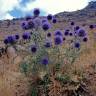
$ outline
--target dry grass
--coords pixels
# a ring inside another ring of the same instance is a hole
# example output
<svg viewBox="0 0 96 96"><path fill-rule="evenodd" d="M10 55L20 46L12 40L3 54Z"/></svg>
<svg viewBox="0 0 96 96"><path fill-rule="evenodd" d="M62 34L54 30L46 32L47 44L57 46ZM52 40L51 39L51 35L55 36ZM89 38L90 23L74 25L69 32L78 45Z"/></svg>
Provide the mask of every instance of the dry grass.
<svg viewBox="0 0 96 96"><path fill-rule="evenodd" d="M7 55L3 55L3 57L0 57L0 96L28 96L28 82L29 78L27 78L20 72L19 65L22 60L23 56L20 54L17 55L13 49L12 57L10 53L7 54L10 55L10 58L7 57ZM88 40L87 45L83 46L84 50L82 53L72 66L72 70L76 69L77 71L79 70L83 72L85 72L86 78L89 79L88 84L88 88L90 91L88 92L92 95L86 95L89 96L95 96L96 92L96 74L95 69L92 69L92 67L89 67L95 64L96 62L96 44L94 37L94 33L96 30L92 30L94 31L92 33L86 26L86 30L88 30L89 36L89 42ZM11 34L20 33L20 34L24 31L17 25L21 23L18 21L17 20L16 25L10 25L10 26L8 29L5 24L1 29L0 27L0 40L2 40L6 35ZM52 95L52 93L56 94L56 90L57 91L59 90L60 92L61 85L54 79L54 75L51 79L53 83L50 86L50 91L49 96L65 96L63 95L59 95L61 94L57 92L59 94L55 95ZM56 24L54 28L55 29L60 27L62 29L66 28L63 26L65 26L69 25L65 22L61 22L60 24ZM81 25L85 22L77 22L77 25ZM3 46L3 44L4 43L0 42L0 46ZM13 59L15 60L13 63ZM55 90L51 90L52 87L52 89L54 89ZM63 69L62 69L63 71L65 70ZM54 88L57 87L57 89ZM66 59L65 61L67 62ZM14 57L13 55L14 53Z"/></svg>

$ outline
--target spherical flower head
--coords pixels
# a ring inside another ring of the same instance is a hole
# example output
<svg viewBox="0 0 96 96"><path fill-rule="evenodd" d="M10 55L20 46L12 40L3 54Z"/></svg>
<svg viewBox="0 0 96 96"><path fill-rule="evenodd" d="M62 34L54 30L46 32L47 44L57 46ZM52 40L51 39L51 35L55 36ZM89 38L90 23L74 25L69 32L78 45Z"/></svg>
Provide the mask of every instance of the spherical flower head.
<svg viewBox="0 0 96 96"><path fill-rule="evenodd" d="M62 30L56 30L55 32L55 36L58 35L58 36L62 36L63 35L61 31Z"/></svg>
<svg viewBox="0 0 96 96"><path fill-rule="evenodd" d="M82 29L77 32L79 37L84 37L86 35L85 30Z"/></svg>
<svg viewBox="0 0 96 96"><path fill-rule="evenodd" d="M8 44L9 42L8 43L8 38L5 38L4 40L4 44Z"/></svg>
<svg viewBox="0 0 96 96"><path fill-rule="evenodd" d="M36 53L37 52L37 48L36 45L32 45L31 47L31 51L32 53Z"/></svg>
<svg viewBox="0 0 96 96"><path fill-rule="evenodd" d="M46 41L44 46L47 48L50 48L52 45L53 44L49 41Z"/></svg>
<svg viewBox="0 0 96 96"><path fill-rule="evenodd" d="M29 22L28 20L28 29L32 29L36 26L35 25L34 21L30 20Z"/></svg>
<svg viewBox="0 0 96 96"><path fill-rule="evenodd" d="M28 30L28 23L26 22L22 22L21 25L22 29L27 30Z"/></svg>
<svg viewBox="0 0 96 96"><path fill-rule="evenodd" d="M70 36L74 35L72 34L74 33L69 33Z"/></svg>
<svg viewBox="0 0 96 96"><path fill-rule="evenodd" d="M20 38L18 34L16 34L15 37L16 41L17 40Z"/></svg>
<svg viewBox="0 0 96 96"><path fill-rule="evenodd" d="M41 61L41 64L46 65L50 62L49 61L47 57L43 57Z"/></svg>
<svg viewBox="0 0 96 96"><path fill-rule="evenodd" d="M86 38L85 36L83 39L84 42L87 42L88 40L87 36Z"/></svg>
<svg viewBox="0 0 96 96"><path fill-rule="evenodd" d="M30 35L28 32L24 32L26 33L23 33L22 38L25 40L29 39Z"/></svg>
<svg viewBox="0 0 96 96"><path fill-rule="evenodd" d="M67 36L69 35L69 31L70 31L68 28L66 31L65 29L64 35Z"/></svg>
<svg viewBox="0 0 96 96"><path fill-rule="evenodd" d="M51 33L49 31L47 34L47 37L51 37Z"/></svg>
<svg viewBox="0 0 96 96"><path fill-rule="evenodd" d="M44 22L46 23L43 23L42 28L45 32L46 31L50 28L50 24L48 22Z"/></svg>
<svg viewBox="0 0 96 96"><path fill-rule="evenodd" d="M94 25L90 25L89 28L92 29L94 28Z"/></svg>
<svg viewBox="0 0 96 96"><path fill-rule="evenodd" d="M74 46L76 48L80 48L80 43L78 42L76 42Z"/></svg>
<svg viewBox="0 0 96 96"><path fill-rule="evenodd" d="M55 18L53 18L52 20L52 24L53 22L54 24L57 23L57 19Z"/></svg>
<svg viewBox="0 0 96 96"><path fill-rule="evenodd" d="M48 20L52 20L53 17L50 13L47 17Z"/></svg>
<svg viewBox="0 0 96 96"><path fill-rule="evenodd" d="M63 38L60 36L55 36L54 41L55 45L59 45L63 42Z"/></svg>
<svg viewBox="0 0 96 96"><path fill-rule="evenodd" d="M26 24L26 22L22 22L21 25L21 26L25 26Z"/></svg>
<svg viewBox="0 0 96 96"><path fill-rule="evenodd" d="M78 27L77 25L75 28L74 26L74 31L76 31L80 29L79 25Z"/></svg>
<svg viewBox="0 0 96 96"><path fill-rule="evenodd" d="M67 40L65 39L67 38L63 37L63 41Z"/></svg>
<svg viewBox="0 0 96 96"><path fill-rule="evenodd" d="M15 40L14 36L8 36L8 41L11 45L12 44L14 43L16 39Z"/></svg>
<svg viewBox="0 0 96 96"><path fill-rule="evenodd" d="M72 27L74 25L76 24L73 22L71 22Z"/></svg>
<svg viewBox="0 0 96 96"><path fill-rule="evenodd" d="M39 16L40 12L39 8L35 8L33 12L34 16L37 16L35 17Z"/></svg>

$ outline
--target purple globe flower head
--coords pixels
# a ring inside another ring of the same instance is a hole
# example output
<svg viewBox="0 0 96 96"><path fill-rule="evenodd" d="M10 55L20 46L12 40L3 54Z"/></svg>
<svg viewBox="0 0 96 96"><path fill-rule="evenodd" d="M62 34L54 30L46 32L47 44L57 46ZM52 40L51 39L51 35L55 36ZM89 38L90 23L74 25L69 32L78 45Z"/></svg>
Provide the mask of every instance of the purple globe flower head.
<svg viewBox="0 0 96 96"><path fill-rule="evenodd" d="M17 40L13 37L15 36L8 36L7 39L8 37L8 41L11 45L12 44Z"/></svg>
<svg viewBox="0 0 96 96"><path fill-rule="evenodd" d="M63 35L61 31L62 30L56 30L55 32L55 36L58 35L58 36L62 36Z"/></svg>
<svg viewBox="0 0 96 96"><path fill-rule="evenodd" d="M76 24L73 22L71 22L72 27L74 25Z"/></svg>
<svg viewBox="0 0 96 96"><path fill-rule="evenodd" d="M53 18L52 20L52 24L53 22L54 24L57 23L57 19L55 18Z"/></svg>
<svg viewBox="0 0 96 96"><path fill-rule="evenodd" d="M50 48L52 46L52 42L48 41L46 41L44 46L47 48Z"/></svg>
<svg viewBox="0 0 96 96"><path fill-rule="evenodd" d="M17 34L15 36L16 41L17 40L21 37Z"/></svg>
<svg viewBox="0 0 96 96"><path fill-rule="evenodd" d="M85 36L83 39L83 42L87 42L88 40L87 36L86 38Z"/></svg>
<svg viewBox="0 0 96 96"><path fill-rule="evenodd" d="M26 22L22 22L21 25L22 29L27 30L28 30L28 23Z"/></svg>
<svg viewBox="0 0 96 96"><path fill-rule="evenodd" d="M70 33L66 31L64 34L66 36L70 35L68 34Z"/></svg>
<svg viewBox="0 0 96 96"><path fill-rule="evenodd" d="M68 28L66 31L65 29L64 35L67 36L69 35L69 31L70 31Z"/></svg>
<svg viewBox="0 0 96 96"><path fill-rule="evenodd" d="M74 36L73 35L72 31L71 33L69 33L70 36Z"/></svg>
<svg viewBox="0 0 96 96"><path fill-rule="evenodd" d="M67 40L65 39L67 38L63 37L63 41Z"/></svg>
<svg viewBox="0 0 96 96"><path fill-rule="evenodd" d="M47 37L51 37L52 34L49 32L47 33Z"/></svg>
<svg viewBox="0 0 96 96"><path fill-rule="evenodd" d="M62 44L63 41L63 37L61 36L55 36L54 41L55 45L59 45Z"/></svg>
<svg viewBox="0 0 96 96"><path fill-rule="evenodd" d="M4 44L8 44L9 42L8 43L8 38L5 38L4 40Z"/></svg>
<svg viewBox="0 0 96 96"><path fill-rule="evenodd" d="M48 20L52 20L53 17L50 13L47 17Z"/></svg>
<svg viewBox="0 0 96 96"><path fill-rule="evenodd" d="M94 28L94 25L90 25L89 28L92 29Z"/></svg>
<svg viewBox="0 0 96 96"><path fill-rule="evenodd" d="M86 35L85 30L81 29L77 32L77 33L79 37L84 37Z"/></svg>
<svg viewBox="0 0 96 96"><path fill-rule="evenodd" d="M50 24L47 22L46 22L42 24L42 28L44 31L48 31L46 30L50 29Z"/></svg>
<svg viewBox="0 0 96 96"><path fill-rule="evenodd" d="M28 21L28 29L33 29L35 26L35 24L33 20L29 20L31 21Z"/></svg>
<svg viewBox="0 0 96 96"><path fill-rule="evenodd" d="M46 65L50 62L49 61L47 57L43 57L41 60L41 64Z"/></svg>
<svg viewBox="0 0 96 96"><path fill-rule="evenodd" d="M23 34L22 37L24 40L28 39L28 34Z"/></svg>
<svg viewBox="0 0 96 96"><path fill-rule="evenodd" d="M74 31L76 31L80 29L79 25L78 27L77 25L75 28L74 26Z"/></svg>
<svg viewBox="0 0 96 96"><path fill-rule="evenodd" d="M26 33L23 33L22 38L25 40L29 39L30 35L28 32L24 32Z"/></svg>
<svg viewBox="0 0 96 96"><path fill-rule="evenodd" d="M26 24L26 22L22 22L21 25L21 26L25 26Z"/></svg>
<svg viewBox="0 0 96 96"><path fill-rule="evenodd" d="M74 45L75 48L80 48L80 43L78 42L77 41Z"/></svg>
<svg viewBox="0 0 96 96"><path fill-rule="evenodd" d="M36 45L32 45L31 47L31 51L32 53L36 53L37 51L37 46Z"/></svg>
<svg viewBox="0 0 96 96"><path fill-rule="evenodd" d="M35 8L33 11L34 16L37 17L39 16L40 12L39 8Z"/></svg>

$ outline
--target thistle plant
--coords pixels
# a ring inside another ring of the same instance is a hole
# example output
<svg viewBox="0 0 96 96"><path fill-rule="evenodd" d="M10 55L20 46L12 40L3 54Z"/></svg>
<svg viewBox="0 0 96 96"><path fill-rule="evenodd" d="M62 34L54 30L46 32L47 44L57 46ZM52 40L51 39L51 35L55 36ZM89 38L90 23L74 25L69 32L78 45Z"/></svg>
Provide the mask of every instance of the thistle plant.
<svg viewBox="0 0 96 96"><path fill-rule="evenodd" d="M64 75L64 79L62 76L62 78L60 77L63 74L59 75L59 78L58 77L58 72L60 72L62 68L66 67L67 68L66 70L70 69L72 65L78 57L82 51L83 50L82 47L85 42L87 42L88 38L87 37L87 32L83 29L79 27L81 26L75 25L75 22L71 22L68 29L63 30L55 29L57 30L52 30L55 24L58 23L58 19L50 14L46 17L42 18L39 17L40 11L40 10L36 8L33 12L34 16L30 18L31 17L27 17L25 21L22 22L21 26L24 31L25 32L21 35L19 35L19 33L15 35L11 35L5 38L4 41L6 47L13 46L17 53L20 53L25 52L25 54L23 57L22 63L20 65L21 72L24 72L26 76L30 76L30 74L34 74L35 75L40 74L40 72L46 73L43 76L43 80L47 73L49 77L51 73L53 68L55 68L57 79L63 79L67 82L67 80L70 81L69 79L70 79L69 75L67 76ZM65 59L67 61L67 65L65 61ZM70 29L70 25L71 27L73 30ZM46 86L49 84L45 84Z"/></svg>

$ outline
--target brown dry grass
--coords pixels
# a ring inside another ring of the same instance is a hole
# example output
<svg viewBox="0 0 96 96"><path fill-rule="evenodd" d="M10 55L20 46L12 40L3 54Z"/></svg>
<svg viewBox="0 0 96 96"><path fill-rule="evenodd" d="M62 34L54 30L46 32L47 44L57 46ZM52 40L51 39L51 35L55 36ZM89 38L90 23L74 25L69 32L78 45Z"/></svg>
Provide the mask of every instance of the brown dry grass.
<svg viewBox="0 0 96 96"><path fill-rule="evenodd" d="M27 96L28 90L28 78L26 78L21 72L20 74L19 65L22 60L22 57L19 53L19 56L18 56L13 52L16 56L14 64L12 61L13 59L12 54L11 58L7 58L7 56L5 55L2 57L0 57L0 96ZM96 73L94 73L94 70L89 66L94 65L95 62L96 64L96 47L94 39L93 34L96 30L95 30L92 32L87 29L89 28L85 29L88 30L89 34L89 41L88 41L86 46L84 46L84 51L76 61L74 64L74 67L78 70L82 70L86 71L85 73L87 77L88 79L89 77L90 83L88 81L88 87L90 91L91 96L95 96L96 92ZM0 39L2 40L6 35L14 33L14 34L18 32L21 34L24 31L17 25L21 23L20 22L16 22L16 24L14 28L12 24L9 28L4 27L4 25L1 29L0 27ZM60 27L62 30L64 26L67 26L67 24L63 22L64 23L62 26L62 23L55 25L55 29L56 28ZM3 44L4 43L0 42L0 46L3 46ZM79 25L79 22L76 23ZM91 73L92 75L89 74Z"/></svg>

